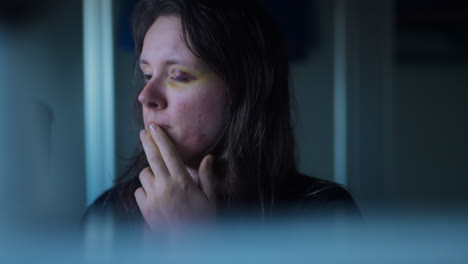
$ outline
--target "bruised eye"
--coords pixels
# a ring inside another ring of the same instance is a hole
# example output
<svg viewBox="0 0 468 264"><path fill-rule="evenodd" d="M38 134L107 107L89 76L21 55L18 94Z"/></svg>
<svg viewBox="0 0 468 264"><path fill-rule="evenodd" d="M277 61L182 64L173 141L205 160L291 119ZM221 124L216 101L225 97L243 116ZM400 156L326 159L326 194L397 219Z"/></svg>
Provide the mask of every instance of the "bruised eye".
<svg viewBox="0 0 468 264"><path fill-rule="evenodd" d="M190 81L191 79L185 76L181 76L175 75L170 77L172 78L171 79L178 82L186 83Z"/></svg>
<svg viewBox="0 0 468 264"><path fill-rule="evenodd" d="M187 83L191 81L196 79L196 77L186 72L179 70L172 70L171 72L170 79L177 82L183 83Z"/></svg>

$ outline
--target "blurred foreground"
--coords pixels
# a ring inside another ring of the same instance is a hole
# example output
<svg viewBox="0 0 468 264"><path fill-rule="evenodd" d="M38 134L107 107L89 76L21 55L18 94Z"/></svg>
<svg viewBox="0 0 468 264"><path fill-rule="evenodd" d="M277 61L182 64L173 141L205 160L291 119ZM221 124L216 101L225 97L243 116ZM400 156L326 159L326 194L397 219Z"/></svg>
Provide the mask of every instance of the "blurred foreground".
<svg viewBox="0 0 468 264"><path fill-rule="evenodd" d="M221 224L215 228L194 228L177 237L162 232L151 238L140 239L135 236L134 230L119 229L119 233L114 232L113 224L97 226L82 231L77 228L37 227L9 227L2 225L0 240L0 263L132 263L139 262L166 263L240 263L244 262L255 263L310 263L318 261L322 263L468 263L468 216L466 207L427 211L411 209L371 209L362 222L346 221L326 222L313 220L309 217L281 220L264 224L243 221L239 219Z"/></svg>

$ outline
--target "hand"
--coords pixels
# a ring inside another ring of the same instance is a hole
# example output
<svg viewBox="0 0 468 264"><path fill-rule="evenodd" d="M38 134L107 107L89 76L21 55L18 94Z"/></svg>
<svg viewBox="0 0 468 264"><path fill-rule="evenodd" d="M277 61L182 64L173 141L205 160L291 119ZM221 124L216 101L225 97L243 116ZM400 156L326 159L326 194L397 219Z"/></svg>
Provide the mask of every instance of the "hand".
<svg viewBox="0 0 468 264"><path fill-rule="evenodd" d="M150 229L154 231L166 226L177 227L197 221L204 221L214 219L216 210L214 186L213 185L213 155L206 155L201 162L198 171L199 185L192 179L179 154L166 133L159 127L155 124L151 124L149 131L142 130L140 134L140 138L150 167L143 169L139 176L142 186L135 191L135 197L138 205Z"/></svg>

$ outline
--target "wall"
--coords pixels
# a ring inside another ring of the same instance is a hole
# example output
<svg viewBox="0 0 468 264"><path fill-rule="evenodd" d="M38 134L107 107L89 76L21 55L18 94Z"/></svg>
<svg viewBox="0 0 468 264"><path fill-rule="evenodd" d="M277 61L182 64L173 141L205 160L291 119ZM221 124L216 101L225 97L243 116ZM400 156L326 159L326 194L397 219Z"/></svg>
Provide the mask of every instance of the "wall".
<svg viewBox="0 0 468 264"><path fill-rule="evenodd" d="M419 64L415 62L397 65L395 88L395 165L394 196L400 201L410 201L432 203L449 201L457 203L468 201L468 136L468 120L466 115L468 111L468 63L440 63L436 62Z"/></svg>
<svg viewBox="0 0 468 264"><path fill-rule="evenodd" d="M52 2L38 6L24 17L4 24L1 49L4 56L0 62L4 78L1 81L2 96L6 95L4 109L8 110L5 134L8 139L7 154L9 161L3 185L8 186L10 209L26 220L51 224L78 223L85 206L85 195L83 122L82 19L81 0Z"/></svg>

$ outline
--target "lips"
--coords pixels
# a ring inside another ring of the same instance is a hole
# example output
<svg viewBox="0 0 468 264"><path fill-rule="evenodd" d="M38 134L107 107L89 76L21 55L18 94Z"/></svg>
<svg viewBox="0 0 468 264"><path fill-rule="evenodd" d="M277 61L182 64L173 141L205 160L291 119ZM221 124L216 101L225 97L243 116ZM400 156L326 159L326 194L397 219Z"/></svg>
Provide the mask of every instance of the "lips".
<svg viewBox="0 0 468 264"><path fill-rule="evenodd" d="M166 130L170 128L170 126L166 124L162 123L156 123L156 125L157 125L164 130Z"/></svg>

